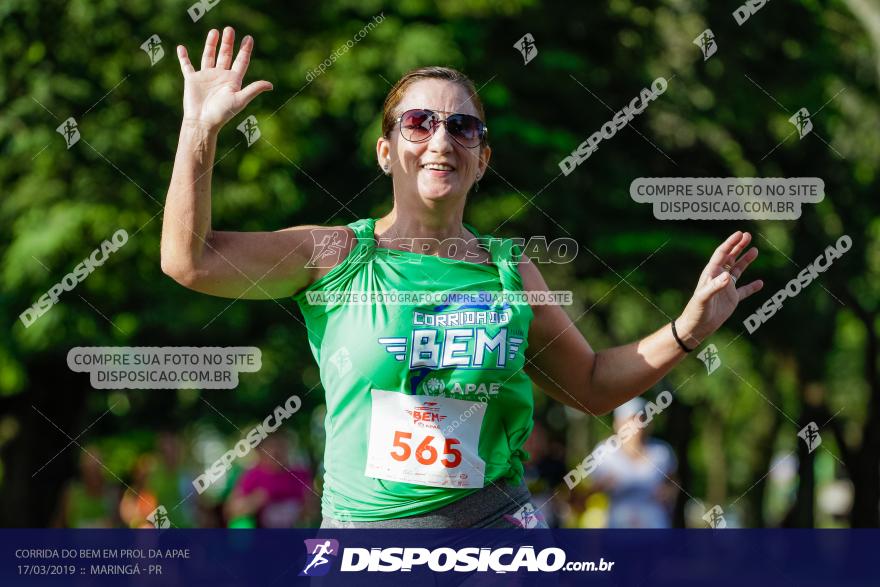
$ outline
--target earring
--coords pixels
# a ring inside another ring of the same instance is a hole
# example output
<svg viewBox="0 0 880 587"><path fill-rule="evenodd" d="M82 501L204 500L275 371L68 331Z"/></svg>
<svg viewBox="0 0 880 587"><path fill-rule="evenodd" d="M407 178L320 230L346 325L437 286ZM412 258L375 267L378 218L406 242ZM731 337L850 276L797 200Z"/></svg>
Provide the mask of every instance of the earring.
<svg viewBox="0 0 880 587"><path fill-rule="evenodd" d="M479 191L479 181L481 177L480 173L476 176L476 180L474 186L474 191L477 192Z"/></svg>
<svg viewBox="0 0 880 587"><path fill-rule="evenodd" d="M383 168L385 175L390 175L389 166L386 164Z"/></svg>

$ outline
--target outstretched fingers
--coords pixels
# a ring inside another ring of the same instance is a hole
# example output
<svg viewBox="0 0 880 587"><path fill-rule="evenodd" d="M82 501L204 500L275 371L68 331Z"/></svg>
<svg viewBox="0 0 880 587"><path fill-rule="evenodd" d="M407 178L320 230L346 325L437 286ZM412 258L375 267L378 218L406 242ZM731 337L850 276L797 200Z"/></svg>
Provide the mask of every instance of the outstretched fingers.
<svg viewBox="0 0 880 587"><path fill-rule="evenodd" d="M216 67L222 69L229 69L231 65L234 46L235 33L233 28L226 26L223 31L222 40L217 61Z"/></svg>
<svg viewBox="0 0 880 587"><path fill-rule="evenodd" d="M740 241L741 241L743 234L740 230L731 235L720 245L715 250L710 260L710 264L721 266L726 262L726 260Z"/></svg>
<svg viewBox="0 0 880 587"><path fill-rule="evenodd" d="M201 69L212 68L215 64L215 59L216 47L219 35L219 31L216 29L211 29L207 36L201 62Z"/></svg>
<svg viewBox="0 0 880 587"><path fill-rule="evenodd" d="M248 68L254 45L253 37L247 34L242 40L239 51L231 68L231 70L237 73L242 78L243 78Z"/></svg>
<svg viewBox="0 0 880 587"><path fill-rule="evenodd" d="M763 280L756 280L741 287L737 288L738 300L740 302L763 288Z"/></svg>
<svg viewBox="0 0 880 587"><path fill-rule="evenodd" d="M726 288L730 281L730 275L724 272L709 280L698 292L702 299L707 300Z"/></svg>
<svg viewBox="0 0 880 587"><path fill-rule="evenodd" d="M738 280L745 271L748 266L758 257L758 250L756 247L752 247L737 260L730 271Z"/></svg>
<svg viewBox="0 0 880 587"><path fill-rule="evenodd" d="M242 108L262 92L272 90L273 86L270 82L263 80L253 82L239 91L236 96L240 97L240 103Z"/></svg>
<svg viewBox="0 0 880 587"><path fill-rule="evenodd" d="M181 45L177 47L177 53L181 69L184 76L194 73L195 71L191 63L185 46Z"/></svg>
<svg viewBox="0 0 880 587"><path fill-rule="evenodd" d="M733 247L730 252L728 258L723 261L727 264L733 265L739 255L751 241L751 234L745 231L741 236L738 242Z"/></svg>

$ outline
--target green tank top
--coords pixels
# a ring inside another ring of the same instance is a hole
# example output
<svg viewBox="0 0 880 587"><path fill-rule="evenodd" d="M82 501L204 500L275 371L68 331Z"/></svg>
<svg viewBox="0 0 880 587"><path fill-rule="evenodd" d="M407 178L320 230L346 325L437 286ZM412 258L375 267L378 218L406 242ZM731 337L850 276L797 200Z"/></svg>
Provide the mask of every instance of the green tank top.
<svg viewBox="0 0 880 587"><path fill-rule="evenodd" d="M463 295L444 300L420 298L411 303L347 303L345 299L309 300L316 295L396 295L400 301L409 292L521 292L523 288L518 266L521 250L508 239L495 239L465 225L491 254L493 263L486 265L376 246L373 217L349 223L358 241L344 261L294 296L305 318L310 347L319 367L326 398L323 515L337 519L363 521L391 519L433 511L501 479L517 484L523 477L523 461L529 457L522 447L533 427L532 382L523 370L528 331L533 314L530 305Z"/></svg>

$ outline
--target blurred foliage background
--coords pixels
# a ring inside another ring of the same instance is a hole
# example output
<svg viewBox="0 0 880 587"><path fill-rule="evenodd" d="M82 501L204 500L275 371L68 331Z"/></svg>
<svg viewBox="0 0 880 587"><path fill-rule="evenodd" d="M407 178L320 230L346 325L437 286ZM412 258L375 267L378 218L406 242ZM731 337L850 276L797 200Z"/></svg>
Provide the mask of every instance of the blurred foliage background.
<svg viewBox="0 0 880 587"><path fill-rule="evenodd" d="M230 25L257 41L247 81L269 79L276 89L259 97L220 134L213 186L213 227L230 230L274 230L300 224L341 225L390 210L390 183L377 169L374 150L385 93L411 67L449 64L472 76L485 103L493 148L492 168L468 203L466 221L497 236L574 237L582 247L574 263L541 267L551 288L575 291L575 324L597 350L648 334L681 312L714 246L735 229L750 230L761 253L747 275L765 280L764 290L744 303L714 338L723 365L710 376L697 358L688 358L652 391L676 390L676 401L655 424L655 434L672 445L679 459L677 525L702 525L698 513L717 503L741 526L880 526L880 378L878 372L880 225L877 187L880 168L880 6L869 0L841 0L768 3L740 27L731 14L735 4L695 0L570 2L425 0L284 2L222 0L193 23L186 1L5 1L0 6L0 187L0 307L7 333L0 339L0 519L5 527L50 525L64 487L76 474L82 446L99 449L109 483L129 482L138 455L154 449L158 430L177 430L196 465L202 468L293 392L305 396L304 411L286 424L320 479L324 408L318 374L292 301L234 302L188 291L162 274L159 262L161 215L179 133L183 85L174 46L184 43L196 63L208 29ZM795 221L660 221L627 194L635 177L817 176L825 180L826 198ZM85 375L70 372L65 359L72 346L259 346L263 369L243 376L235 391L93 391ZM572 468L609 432L609 424L556 406L536 389L537 416ZM558 162L659 75L669 80L669 90L569 176L560 176ZM851 235L853 248L753 335L746 333L741 321L843 234ZM129 242L28 329L18 316L119 227L129 232ZM307 83L308 73L381 13L384 18L322 74ZM801 106L813 113L814 132L800 141L787 119ZM705 28L713 29L719 51L706 62L693 41ZM263 137L249 148L235 125L255 114ZM823 445L811 454L796 433L809 422L817 422ZM55 128L73 115L82 139L69 149ZM153 65L140 46L153 34L160 37L165 56ZM538 53L528 65L514 45L527 32L534 36ZM556 498L577 510L578 497L555 477Z"/></svg>

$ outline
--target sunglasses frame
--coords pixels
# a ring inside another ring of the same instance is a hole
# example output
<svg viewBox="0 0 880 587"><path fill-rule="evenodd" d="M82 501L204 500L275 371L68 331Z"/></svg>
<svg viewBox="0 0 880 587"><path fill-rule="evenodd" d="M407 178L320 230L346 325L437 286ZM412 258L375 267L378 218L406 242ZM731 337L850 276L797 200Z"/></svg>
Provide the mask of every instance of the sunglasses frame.
<svg viewBox="0 0 880 587"><path fill-rule="evenodd" d="M488 129L487 125L480 119L477 116L461 113L434 110L426 108L414 108L403 112L395 120L395 125L398 125L401 137L411 143L423 143L429 141L433 136L438 126L442 123L447 133L455 142L464 148L475 148L485 146ZM407 113L416 111L429 112L434 115L441 114L447 114L446 118L441 119L437 118L438 122L436 124L432 124L430 134L425 138L419 141L408 139L403 133L403 127L401 123L402 119ZM463 145L448 128L447 123L448 118L456 114L462 116L467 116L476 119L480 125L480 135L479 144L472 146Z"/></svg>

